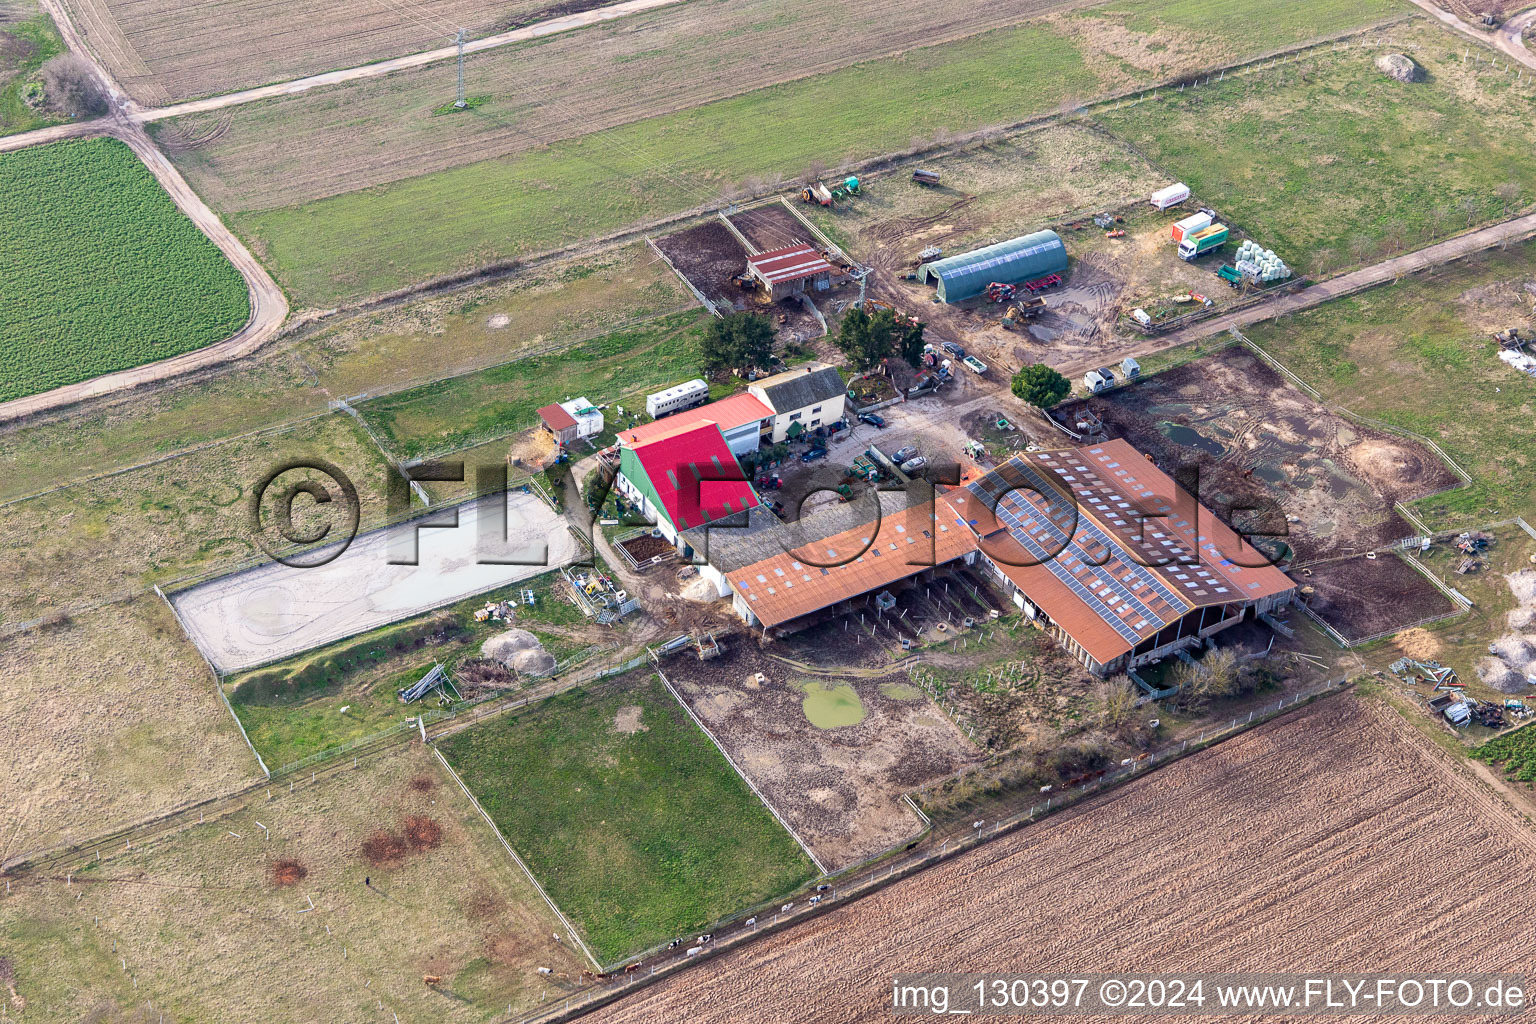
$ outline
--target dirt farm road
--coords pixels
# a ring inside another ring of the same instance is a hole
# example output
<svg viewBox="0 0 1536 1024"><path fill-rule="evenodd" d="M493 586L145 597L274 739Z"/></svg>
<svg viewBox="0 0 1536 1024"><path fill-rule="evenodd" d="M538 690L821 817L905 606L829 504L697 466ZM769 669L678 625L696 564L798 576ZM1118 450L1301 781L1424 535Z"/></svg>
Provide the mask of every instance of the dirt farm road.
<svg viewBox="0 0 1536 1024"><path fill-rule="evenodd" d="M1454 14L1437 5L1433 0L1410 0L1417 6L1443 25L1453 31L1484 44L1493 46L1513 59L1530 68L1536 69L1536 54L1532 54L1523 43L1524 29L1536 21L1536 9L1516 15L1492 32L1470 25Z"/></svg>
<svg viewBox="0 0 1536 1024"><path fill-rule="evenodd" d="M42 0L42 6L53 18L69 49L87 61L106 87L115 111L106 118L13 136L0 143L29 138L32 144L68 138L104 135L118 139L130 147L160 183L177 207L215 244L246 281L251 316L241 330L222 342L174 357L0 404L0 423L87 399L159 381L249 355L277 334L287 318L290 307L281 288L249 250L197 194L153 142L143 127L125 116L126 95L118 84L84 47L72 23L55 0ZM17 145L0 145L0 150L21 148Z"/></svg>
<svg viewBox="0 0 1536 1024"><path fill-rule="evenodd" d="M1474 231L1332 278L1298 291L1202 321L1183 329L1145 339L1128 347L1120 356L1142 357L1225 331L1311 308L1499 245L1526 239L1536 234L1536 212ZM1104 364L1104 356L1096 360L1076 362L1055 367L1070 378Z"/></svg>
<svg viewBox="0 0 1536 1024"><path fill-rule="evenodd" d="M598 1024L682 1021L698 1024L879 1020L890 1013L895 974L928 972L1222 972L1294 969L1405 974L1444 969L1445 947L1425 938L1437 934L1477 935L1452 954L1458 971L1520 971L1529 955L1522 922L1536 905L1536 891L1525 883L1536 866L1536 839L1501 800L1389 709L1343 693L1168 766L1047 820L966 852L857 900L691 966L581 1018ZM1440 870L1447 862L1484 865L1489 876L1474 888L1446 886Z"/></svg>

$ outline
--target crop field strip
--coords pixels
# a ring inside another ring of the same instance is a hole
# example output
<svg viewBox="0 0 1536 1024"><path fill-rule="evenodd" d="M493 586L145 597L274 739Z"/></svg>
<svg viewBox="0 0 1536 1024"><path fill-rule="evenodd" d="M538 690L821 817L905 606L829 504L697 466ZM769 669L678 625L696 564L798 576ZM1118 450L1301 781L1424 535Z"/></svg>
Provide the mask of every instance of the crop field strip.
<svg viewBox="0 0 1536 1024"><path fill-rule="evenodd" d="M467 90L485 101L470 111L433 114L452 99L452 62L188 119L196 127L213 117L228 124L218 137L178 158L201 193L216 207L250 212L292 205L464 164L509 155L751 91L774 87L855 64L976 34L978 25L996 29L1087 0L962 0L938 7L883 0L871 5L852 0L772 0L747 6L712 0L690 2L530 43L473 55L466 64ZM387 142L388 160L373 156Z"/></svg>
<svg viewBox="0 0 1536 1024"><path fill-rule="evenodd" d="M678 1020L709 1024L861 1019L889 1007L891 975L951 970L956 963L1020 963L1044 975L1142 970L1150 963L1167 972L1274 971L1304 962L1320 972L1413 974L1443 969L1443 950L1422 938L1448 930L1480 936L1458 953L1458 971L1520 971L1526 956L1523 923L1536 908L1536 895L1523 882L1536 867L1536 840L1506 806L1387 709L1344 694L1254 730L782 933L722 954L583 1018L601 1024ZM1486 883L1470 891L1445 886L1437 869L1449 862L1479 863ZM1058 941L1063 920L1073 922L1073 942ZM766 983L789 976L800 980L794 987Z"/></svg>
<svg viewBox="0 0 1536 1024"><path fill-rule="evenodd" d="M291 290L316 303L392 288L466 263L503 259L618 230L626 225L717 203L723 191L804 173L806 167L902 150L933 135L1014 123L1072 100L1163 75L1170 47L1185 71L1302 38L1292 22L1276 22L1272 9L1249 1L1256 23L1274 30L1262 41L1250 33L1232 41L1158 35L1154 70L1140 71L1125 60L1089 65L1082 54L1096 42L1082 27L1093 10L1062 14L765 88L519 153L592 123L594 96L648 89L641 53L616 65L619 72L587 75L606 87L549 110L541 99L506 114L493 99L464 115L430 115L445 98L439 86L416 85L416 100L398 92L405 75L235 110L232 125L209 144L177 155L185 173L254 237ZM1375 0L1346 10L1326 3L1317 30L1337 33L1402 12L1395 0ZM452 139L429 149L422 144L440 131L430 121L456 132L474 162L428 174L411 154L419 148L439 164ZM344 150L352 118L371 109L366 148L326 169ZM313 145L293 141L302 125L332 122L344 112L350 125L320 133ZM195 138L209 130L205 122L191 118L184 127L160 126L163 139ZM384 191L349 192L311 204L304 198L369 182L395 179ZM551 48L618 30L605 25L537 44ZM399 160L379 161L377 140L389 138L391 153L400 153L403 134L418 135ZM430 134L409 133L397 115L404 102ZM755 70L739 68L727 76L733 94L755 79ZM269 155L283 149L320 154L301 166ZM711 98L700 92L641 110L645 114ZM273 181L304 183L304 192L270 192ZM508 147L509 156L481 160L489 143ZM696 8L693 3L642 17L657 19ZM465 198L445 213L439 198L445 193ZM657 139L667 140L668 162L655 158ZM804 74L810 61L790 62L788 74ZM771 148L764 148L764 125L773 125ZM488 123L488 130L453 128L464 123ZM515 50L484 56L516 61ZM700 81L715 82L722 74L707 69ZM528 95L518 82L509 91L523 101ZM379 170L358 178L359 168L372 164Z"/></svg>
<svg viewBox="0 0 1536 1024"><path fill-rule="evenodd" d="M610 0L575 3L541 0L364 0L339 6L312 0L267 0L257 6L235 0L216 0L191 7L173 0L65 0L84 37L131 96L142 103L157 105L353 66L444 45L460 25L474 38L577 8L605 6Z"/></svg>
<svg viewBox="0 0 1536 1024"><path fill-rule="evenodd" d="M187 352L224 339L248 321L250 306L245 281L213 243L181 212L131 150L113 139L69 141L0 156L0 366L0 402Z"/></svg>
<svg viewBox="0 0 1536 1024"><path fill-rule="evenodd" d="M353 315L309 333L274 343L244 361L194 378L80 406L29 423L26 430L0 431L0 515L12 502L130 468L167 461L244 435L296 426L299 420L325 418L331 395L390 394L437 377L466 373L515 358L525 349L554 352L680 309L689 299L673 274L642 245L610 250L580 259L531 267L508 280L416 302L400 308ZM67 468L47 456L65 444L71 455Z"/></svg>

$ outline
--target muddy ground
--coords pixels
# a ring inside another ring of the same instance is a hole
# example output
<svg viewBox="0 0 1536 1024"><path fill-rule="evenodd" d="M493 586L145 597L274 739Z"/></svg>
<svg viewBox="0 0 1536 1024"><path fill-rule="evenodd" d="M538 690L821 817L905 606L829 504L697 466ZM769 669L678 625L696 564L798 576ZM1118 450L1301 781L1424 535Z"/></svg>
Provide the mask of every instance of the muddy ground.
<svg viewBox="0 0 1536 1024"><path fill-rule="evenodd" d="M1057 407L1055 416L1073 424L1084 407L1103 417L1109 437L1124 437L1179 480L1198 472L1198 496L1216 515L1253 535L1276 534L1295 551L1296 563L1366 552L1416 533L1394 510L1393 501L1408 501L1453 485L1458 481L1434 455L1410 441L1350 422L1297 390L1249 350L1235 346L1147 378L1128 388Z"/></svg>
<svg viewBox="0 0 1536 1024"><path fill-rule="evenodd" d="M666 663L665 672L686 701L829 870L852 865L918 834L922 823L899 798L899 794L975 761L979 755L951 722L909 682L904 672L881 669L844 669L832 674L781 660L742 633L727 639L725 655L704 663L682 655ZM820 729L806 717L807 694L795 685L851 687L866 713L859 723Z"/></svg>
<svg viewBox="0 0 1536 1024"><path fill-rule="evenodd" d="M817 241L809 230L788 210L778 203L771 203L731 215L730 222L760 251L767 251L801 243L817 246Z"/></svg>
<svg viewBox="0 0 1536 1024"><path fill-rule="evenodd" d="M796 297L771 303L763 293L742 289L732 278L746 271L748 252L726 226L716 218L654 241L668 258L681 276L702 294L724 309L749 310L767 316L775 327L779 347L790 345L813 346L825 333L823 324L814 311ZM810 234L781 207L766 207L761 211L739 214L736 218L751 217L757 237L766 241L778 239L779 220L771 211L776 211L799 229L800 235L808 238ZM815 354L828 355L817 348Z"/></svg>
<svg viewBox="0 0 1536 1024"><path fill-rule="evenodd" d="M1360 557L1331 561L1303 568L1293 575L1301 586L1313 588L1314 593L1303 595L1308 607L1348 640L1356 640L1412 625L1430 617L1447 614L1455 610L1455 604L1420 573L1401 558L1392 554L1382 554L1374 559Z"/></svg>
<svg viewBox="0 0 1536 1024"><path fill-rule="evenodd" d="M667 257L680 275L708 298L730 308L749 294L733 284L730 278L745 271L748 254L726 226L715 217L702 223L654 240L655 244Z"/></svg>

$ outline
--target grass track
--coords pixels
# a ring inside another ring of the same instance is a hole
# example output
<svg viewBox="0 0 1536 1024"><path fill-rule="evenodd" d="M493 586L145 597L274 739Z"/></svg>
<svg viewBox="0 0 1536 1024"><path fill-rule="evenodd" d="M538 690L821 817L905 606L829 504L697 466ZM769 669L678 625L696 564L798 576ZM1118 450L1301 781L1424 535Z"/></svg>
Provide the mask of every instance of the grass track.
<svg viewBox="0 0 1536 1024"><path fill-rule="evenodd" d="M571 692L545 702L535 711L505 716L444 741L442 750L565 914L583 931L600 961L610 961L705 925L730 912L795 888L815 874L810 862L655 677L641 672L597 692ZM619 726L638 713L639 731L621 732Z"/></svg>

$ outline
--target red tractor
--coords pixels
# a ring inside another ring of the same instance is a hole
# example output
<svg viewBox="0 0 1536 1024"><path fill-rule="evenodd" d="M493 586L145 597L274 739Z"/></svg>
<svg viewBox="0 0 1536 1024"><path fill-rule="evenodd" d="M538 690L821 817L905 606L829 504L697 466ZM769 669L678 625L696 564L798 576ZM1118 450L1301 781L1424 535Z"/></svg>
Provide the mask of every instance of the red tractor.
<svg viewBox="0 0 1536 1024"><path fill-rule="evenodd" d="M998 303L1010 300L1015 296L1015 285L996 282L992 282L987 287L986 294L988 299L994 303Z"/></svg>

